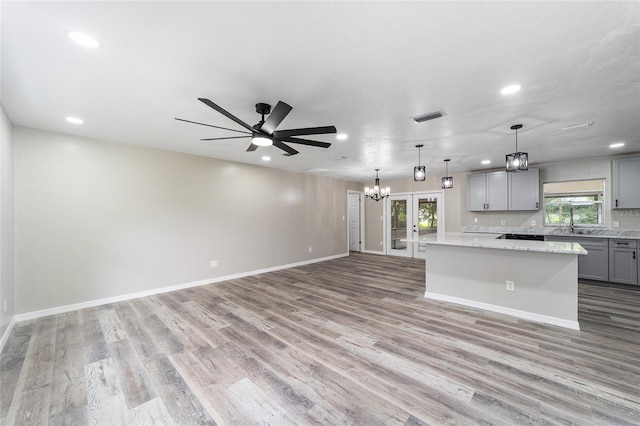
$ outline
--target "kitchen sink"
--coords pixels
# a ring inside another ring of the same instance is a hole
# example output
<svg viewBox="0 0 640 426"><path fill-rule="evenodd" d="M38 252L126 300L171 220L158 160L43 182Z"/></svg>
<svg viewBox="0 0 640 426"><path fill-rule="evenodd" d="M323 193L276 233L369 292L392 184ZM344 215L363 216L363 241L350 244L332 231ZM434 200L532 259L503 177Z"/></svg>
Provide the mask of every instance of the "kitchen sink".
<svg viewBox="0 0 640 426"><path fill-rule="evenodd" d="M579 235L591 235L594 231L595 230L581 229L575 229L574 232L574 234Z"/></svg>

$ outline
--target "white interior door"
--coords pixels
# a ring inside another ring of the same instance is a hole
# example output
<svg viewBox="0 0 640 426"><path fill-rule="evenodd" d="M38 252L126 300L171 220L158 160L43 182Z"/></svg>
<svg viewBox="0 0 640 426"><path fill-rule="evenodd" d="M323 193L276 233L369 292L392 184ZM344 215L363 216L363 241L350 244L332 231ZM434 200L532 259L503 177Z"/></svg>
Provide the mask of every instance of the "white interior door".
<svg viewBox="0 0 640 426"><path fill-rule="evenodd" d="M401 194L390 196L389 201L389 208L387 213L388 223L387 254L407 257L426 258L426 244L419 241L428 235L444 232L444 203L442 191L434 191L421 193Z"/></svg>
<svg viewBox="0 0 640 426"><path fill-rule="evenodd" d="M349 209L348 213L349 233L348 231L349 239L349 251L355 251L360 252L362 243L361 238L361 223L360 219L361 215L361 194L353 193L349 193Z"/></svg>

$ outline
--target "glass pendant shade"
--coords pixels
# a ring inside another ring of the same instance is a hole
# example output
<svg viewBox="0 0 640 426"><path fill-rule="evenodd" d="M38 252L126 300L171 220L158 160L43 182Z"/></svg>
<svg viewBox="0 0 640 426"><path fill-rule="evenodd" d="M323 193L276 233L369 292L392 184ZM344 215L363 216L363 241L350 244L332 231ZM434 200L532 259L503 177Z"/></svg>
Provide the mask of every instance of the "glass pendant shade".
<svg viewBox="0 0 640 426"><path fill-rule="evenodd" d="M420 163L420 149L424 146L421 144L415 146L419 149L419 165L414 167L414 181L425 181L426 179L426 166L421 166Z"/></svg>
<svg viewBox="0 0 640 426"><path fill-rule="evenodd" d="M442 178L441 183L441 188L444 189L449 189L453 188L453 177L449 176L446 176Z"/></svg>
<svg viewBox="0 0 640 426"><path fill-rule="evenodd" d="M444 189L449 189L453 188L453 178L452 176L448 176L448 164L450 160L451 159L445 159L445 167L446 165L445 177L442 177L441 182L441 188Z"/></svg>
<svg viewBox="0 0 640 426"><path fill-rule="evenodd" d="M519 152L517 145L517 131L524 126L521 124L518 124L511 126L511 129L516 131L515 144L515 153L507 154L505 160L505 168L507 172L511 172L524 171L528 170L528 153L524 152Z"/></svg>
<svg viewBox="0 0 640 426"><path fill-rule="evenodd" d="M528 170L528 153L520 152L516 152L511 154L506 155L506 171L509 172L521 171Z"/></svg>

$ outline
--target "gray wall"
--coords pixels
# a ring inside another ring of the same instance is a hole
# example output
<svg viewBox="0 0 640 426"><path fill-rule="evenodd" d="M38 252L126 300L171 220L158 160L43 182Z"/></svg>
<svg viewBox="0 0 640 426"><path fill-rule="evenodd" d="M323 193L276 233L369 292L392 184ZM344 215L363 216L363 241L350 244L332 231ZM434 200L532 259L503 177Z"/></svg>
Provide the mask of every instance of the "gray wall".
<svg viewBox="0 0 640 426"><path fill-rule="evenodd" d="M0 108L0 336L2 336L14 316L14 291L15 287L14 274L14 209L13 146L12 126L3 108ZM6 300L6 312L4 306Z"/></svg>
<svg viewBox="0 0 640 426"><path fill-rule="evenodd" d="M361 187L344 181L135 146L116 144L23 128L14 127L16 244L16 313L24 313L189 283L347 253L347 190ZM210 268L210 260L219 260L218 268Z"/></svg>

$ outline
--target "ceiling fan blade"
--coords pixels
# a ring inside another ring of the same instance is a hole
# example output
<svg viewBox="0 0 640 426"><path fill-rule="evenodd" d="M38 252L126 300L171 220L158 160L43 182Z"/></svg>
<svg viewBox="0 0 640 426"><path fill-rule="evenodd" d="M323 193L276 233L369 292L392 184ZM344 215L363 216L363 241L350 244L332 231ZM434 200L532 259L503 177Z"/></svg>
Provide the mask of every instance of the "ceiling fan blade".
<svg viewBox="0 0 640 426"><path fill-rule="evenodd" d="M220 129L227 130L235 132L247 134L251 134L251 133L234 129L223 127L207 124L188 120L177 118L175 118L175 120L181 121L189 123L201 125L215 128Z"/></svg>
<svg viewBox="0 0 640 426"><path fill-rule="evenodd" d="M293 155L298 154L298 151L292 148L278 140L273 140L273 145L288 153L289 155Z"/></svg>
<svg viewBox="0 0 640 426"><path fill-rule="evenodd" d="M255 151L259 146L252 143L251 143L247 149L246 151L248 152Z"/></svg>
<svg viewBox="0 0 640 426"><path fill-rule="evenodd" d="M227 137L213 138L209 138L199 139L202 141L211 141L218 140L237 139L242 139L252 137L248 135L248 136Z"/></svg>
<svg viewBox="0 0 640 426"><path fill-rule="evenodd" d="M338 132L334 126L322 126L324 127L319 127L305 128L295 129L276 131L273 134L274 137L279 138L284 138L294 136L309 135L328 134Z"/></svg>
<svg viewBox="0 0 640 426"><path fill-rule="evenodd" d="M199 100L228 118L245 128L251 132L255 132L254 128L233 115L217 105L208 99L202 98L197 98Z"/></svg>
<svg viewBox="0 0 640 426"><path fill-rule="evenodd" d="M311 146L324 148L328 148L332 145L330 143L315 141L304 139L290 137L287 137L278 139L287 142L301 144ZM275 145L275 141L274 139L274 143Z"/></svg>
<svg viewBox="0 0 640 426"><path fill-rule="evenodd" d="M289 113L292 109L292 107L282 101L278 101L278 103L272 111L261 127L260 130L270 135L274 132L277 127L284 119Z"/></svg>

